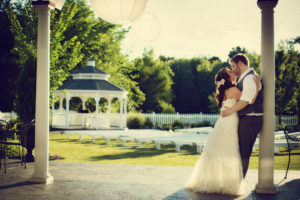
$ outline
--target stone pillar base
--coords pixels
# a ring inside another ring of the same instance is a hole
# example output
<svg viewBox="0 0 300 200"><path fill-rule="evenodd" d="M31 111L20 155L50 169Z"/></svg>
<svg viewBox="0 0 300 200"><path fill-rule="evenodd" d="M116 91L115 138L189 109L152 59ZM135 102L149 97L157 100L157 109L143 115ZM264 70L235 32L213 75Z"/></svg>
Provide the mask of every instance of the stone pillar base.
<svg viewBox="0 0 300 200"><path fill-rule="evenodd" d="M268 186L260 186L258 183L255 188L255 192L261 194L276 194L278 193L276 189L275 185L270 186L272 187Z"/></svg>
<svg viewBox="0 0 300 200"><path fill-rule="evenodd" d="M31 179L30 178L29 182L36 183L49 184L53 183L54 179L53 176L49 175L45 177L39 177L35 175L33 175Z"/></svg>

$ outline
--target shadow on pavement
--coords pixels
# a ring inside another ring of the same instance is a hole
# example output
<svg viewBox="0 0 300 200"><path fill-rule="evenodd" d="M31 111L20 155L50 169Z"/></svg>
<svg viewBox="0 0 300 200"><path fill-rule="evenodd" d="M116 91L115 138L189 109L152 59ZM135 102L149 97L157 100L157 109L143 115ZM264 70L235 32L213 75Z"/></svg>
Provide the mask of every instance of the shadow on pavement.
<svg viewBox="0 0 300 200"><path fill-rule="evenodd" d="M236 199L255 200L299 200L300 198L300 179L296 179L282 185L278 187L277 188L278 193L276 194L259 194L254 191L254 190L249 194L246 196L223 195L219 194L209 194L193 192L183 189L178 190L178 191L171 195L163 199L164 200L173 200L177 199L188 200L232 200Z"/></svg>

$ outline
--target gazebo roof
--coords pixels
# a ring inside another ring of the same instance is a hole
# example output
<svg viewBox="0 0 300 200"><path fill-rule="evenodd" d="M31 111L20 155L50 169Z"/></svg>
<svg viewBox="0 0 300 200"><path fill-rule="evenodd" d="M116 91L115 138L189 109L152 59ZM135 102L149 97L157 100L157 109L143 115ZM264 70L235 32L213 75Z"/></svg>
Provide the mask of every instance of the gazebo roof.
<svg viewBox="0 0 300 200"><path fill-rule="evenodd" d="M89 61L86 67L79 69L79 70L72 74L73 78L73 79L65 83L57 89L57 91L66 90L73 93L76 92L90 92L94 93L105 92L106 94L110 92L114 94L117 92L118 93L127 93L127 92L119 87L108 81L108 77L110 76L103 71L95 67L95 62L93 61Z"/></svg>
<svg viewBox="0 0 300 200"><path fill-rule="evenodd" d="M97 74L106 74L105 72L93 66L89 65L90 66L87 66L83 68L80 69L73 74L87 73L92 74L90 73Z"/></svg>
<svg viewBox="0 0 300 200"><path fill-rule="evenodd" d="M74 79L72 80L67 82L58 88L57 90L98 90L115 91L124 91L124 90L116 86L108 81L104 80L90 79Z"/></svg>

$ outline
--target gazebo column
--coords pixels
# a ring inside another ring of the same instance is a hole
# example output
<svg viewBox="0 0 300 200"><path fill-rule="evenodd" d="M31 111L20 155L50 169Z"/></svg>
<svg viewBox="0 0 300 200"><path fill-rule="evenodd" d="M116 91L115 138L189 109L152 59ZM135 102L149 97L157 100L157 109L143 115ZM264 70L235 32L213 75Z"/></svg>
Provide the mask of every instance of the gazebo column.
<svg viewBox="0 0 300 200"><path fill-rule="evenodd" d="M96 97L94 97L96 104L96 129L99 129L99 102L101 98L98 94Z"/></svg>
<svg viewBox="0 0 300 200"><path fill-rule="evenodd" d="M124 105L124 128L127 128L127 97L125 97L124 102L125 100Z"/></svg>
<svg viewBox="0 0 300 200"><path fill-rule="evenodd" d="M63 96L59 96L59 112L62 113L63 111Z"/></svg>
<svg viewBox="0 0 300 200"><path fill-rule="evenodd" d="M124 118L123 113L123 97L120 97L120 128L124 128L123 119L124 121L123 116Z"/></svg>
<svg viewBox="0 0 300 200"><path fill-rule="evenodd" d="M107 98L108 104L107 116L108 124L108 128L110 128L111 122L111 117L112 119L111 112L111 104L112 98L110 97Z"/></svg>
<svg viewBox="0 0 300 200"><path fill-rule="evenodd" d="M111 111L111 104L112 98L110 97L107 98L108 104L108 112L110 115Z"/></svg>
<svg viewBox="0 0 300 200"><path fill-rule="evenodd" d="M277 193L276 188L274 184L274 139L275 117L275 66L274 43L274 23L273 8L277 5L278 0L258 0L257 3L261 10L262 15L261 22L261 60L262 72L261 74L264 86L264 102L263 106L264 110L263 125L262 132L259 137L259 162L258 183L255 189L257 193L262 193L273 194Z"/></svg>
<svg viewBox="0 0 300 200"><path fill-rule="evenodd" d="M85 127L86 127L86 125L87 117L85 113L83 113L81 114L82 120L82 126ZM87 98L88 97L80 97L80 98L82 101L82 110L86 110L86 106L85 105Z"/></svg>
<svg viewBox="0 0 300 200"><path fill-rule="evenodd" d="M70 98L67 94L66 99L66 106L65 119L66 121L65 122L66 128L69 128L69 104Z"/></svg>
<svg viewBox="0 0 300 200"><path fill-rule="evenodd" d="M82 101L82 110L86 110L86 106L85 105L87 98L88 97L80 97L80 98Z"/></svg>

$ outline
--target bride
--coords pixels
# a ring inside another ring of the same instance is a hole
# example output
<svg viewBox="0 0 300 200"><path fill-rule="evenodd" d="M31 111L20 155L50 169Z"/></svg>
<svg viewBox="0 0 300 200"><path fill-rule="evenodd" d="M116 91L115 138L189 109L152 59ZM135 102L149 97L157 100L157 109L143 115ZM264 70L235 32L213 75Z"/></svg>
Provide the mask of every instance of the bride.
<svg viewBox="0 0 300 200"><path fill-rule="evenodd" d="M195 192L210 193L216 193L238 195L242 195L244 192L242 168L238 142L238 117L236 112L225 118L220 117L217 121L212 132L209 137L204 147L204 149L195 166L190 177L185 185L185 189L191 190ZM215 77L215 82L217 86L216 99L218 106L222 110L226 107L231 107L235 105L241 96L241 91L236 86L236 76L233 71L226 68L224 68L219 71ZM254 76L255 81L258 89L259 80L258 76ZM255 102L256 96L252 102Z"/></svg>

